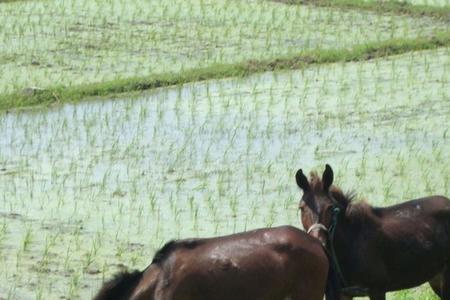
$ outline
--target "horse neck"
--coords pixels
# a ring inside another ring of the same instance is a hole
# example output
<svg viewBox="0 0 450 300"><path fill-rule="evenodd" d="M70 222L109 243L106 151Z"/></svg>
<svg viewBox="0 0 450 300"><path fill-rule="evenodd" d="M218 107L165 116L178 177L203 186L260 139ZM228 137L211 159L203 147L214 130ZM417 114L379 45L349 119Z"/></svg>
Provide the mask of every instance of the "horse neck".
<svg viewBox="0 0 450 300"><path fill-rule="evenodd" d="M157 284L158 284L159 276L162 270L158 264L151 264L143 271L142 278L139 283L135 288L129 299L133 300L150 299L155 299L155 292Z"/></svg>
<svg viewBox="0 0 450 300"><path fill-rule="evenodd" d="M349 263L353 245L351 239L354 233L354 229L345 217L339 217L337 223L334 236L332 241L337 261L341 268L343 273L348 273L349 269L345 267L349 265Z"/></svg>
<svg viewBox="0 0 450 300"><path fill-rule="evenodd" d="M333 244L336 258L347 284L352 284L352 278L354 273L360 264L361 262L358 261L359 255L356 254L360 247L360 241L358 238L362 230L370 230L373 224L372 216L359 216L359 218L352 218L352 216L348 216L345 211L339 216L333 240Z"/></svg>

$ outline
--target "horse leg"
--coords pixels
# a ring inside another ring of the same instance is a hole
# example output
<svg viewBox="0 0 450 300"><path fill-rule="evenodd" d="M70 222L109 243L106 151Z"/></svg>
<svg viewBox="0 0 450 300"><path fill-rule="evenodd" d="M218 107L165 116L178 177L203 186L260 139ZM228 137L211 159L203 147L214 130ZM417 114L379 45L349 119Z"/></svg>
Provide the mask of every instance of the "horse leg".
<svg viewBox="0 0 450 300"><path fill-rule="evenodd" d="M429 285L430 285L432 289L435 293L437 295L441 298L443 297L442 292L444 280L444 273L440 273L434 277L429 281Z"/></svg>
<svg viewBox="0 0 450 300"><path fill-rule="evenodd" d="M313 291L306 291L304 290L300 292L296 292L290 297L289 297L285 299L298 300L323 300L323 294L317 293Z"/></svg>
<svg viewBox="0 0 450 300"><path fill-rule="evenodd" d="M339 293L337 290L327 289L325 293L325 300L352 300L352 297L345 296Z"/></svg>
<svg viewBox="0 0 450 300"><path fill-rule="evenodd" d="M286 299L297 300L323 300L325 291L325 281L321 278L315 278L311 277L306 280L300 282L294 286L292 290L291 297L287 297ZM340 300L335 298L330 298L329 300Z"/></svg>
<svg viewBox="0 0 450 300"><path fill-rule="evenodd" d="M441 299L446 300L450 300L450 267L446 267L446 268L443 274L442 273L442 278L441 283L442 281L441 289L441 293L440 295Z"/></svg>
<svg viewBox="0 0 450 300"><path fill-rule="evenodd" d="M385 294L384 290L383 292L377 291L371 291L370 290L369 295L370 300L386 300Z"/></svg>

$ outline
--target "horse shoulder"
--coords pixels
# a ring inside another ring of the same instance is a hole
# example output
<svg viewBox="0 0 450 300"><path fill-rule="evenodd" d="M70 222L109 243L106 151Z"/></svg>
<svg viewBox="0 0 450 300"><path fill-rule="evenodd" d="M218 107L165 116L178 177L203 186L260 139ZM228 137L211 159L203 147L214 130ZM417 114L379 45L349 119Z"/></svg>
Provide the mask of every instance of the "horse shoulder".
<svg viewBox="0 0 450 300"><path fill-rule="evenodd" d="M322 249L320 242L315 238L307 234L303 231L296 227L287 225L275 228L270 234L274 236L276 245L281 248L288 249Z"/></svg>
<svg viewBox="0 0 450 300"><path fill-rule="evenodd" d="M276 239L276 243L273 244L273 248L277 255L285 258L290 264L293 261L300 261L304 264L306 262L316 265L318 268L321 267L328 270L328 258L319 240L308 235L303 231L295 227L289 226L283 226L275 233L277 237Z"/></svg>
<svg viewBox="0 0 450 300"><path fill-rule="evenodd" d="M141 280L135 289L130 299L134 300L155 299L155 291L160 279L160 276L162 272L162 268L157 264L151 264L144 272Z"/></svg>

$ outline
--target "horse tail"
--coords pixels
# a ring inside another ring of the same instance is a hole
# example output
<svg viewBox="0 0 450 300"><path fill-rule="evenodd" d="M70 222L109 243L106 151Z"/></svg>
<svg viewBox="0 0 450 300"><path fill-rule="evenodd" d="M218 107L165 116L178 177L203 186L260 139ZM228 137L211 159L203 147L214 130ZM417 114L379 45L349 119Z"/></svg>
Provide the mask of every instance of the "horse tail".
<svg viewBox="0 0 450 300"><path fill-rule="evenodd" d="M134 271L132 272L125 272L119 273L111 280L105 283L101 289L98 293L94 298L94 300L122 300L129 299L134 289L138 284L141 278L142 278L143 272L139 271Z"/></svg>

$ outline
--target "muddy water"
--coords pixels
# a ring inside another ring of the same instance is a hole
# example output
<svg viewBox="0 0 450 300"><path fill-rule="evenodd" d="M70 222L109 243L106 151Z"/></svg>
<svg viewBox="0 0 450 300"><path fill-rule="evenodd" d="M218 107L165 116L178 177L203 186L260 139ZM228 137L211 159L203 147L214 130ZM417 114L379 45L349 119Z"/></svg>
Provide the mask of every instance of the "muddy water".
<svg viewBox="0 0 450 300"><path fill-rule="evenodd" d="M192 84L109 100L101 100L28 112L1 114L0 123L0 297L14 299L85 299L95 293L104 277L108 277L123 266L144 268L157 248L171 238L225 234L259 227L286 224L298 225L297 202L300 196L293 177L297 168L321 170L325 162L334 166L336 182L345 189L354 189L373 204L384 205L427 194L449 194L450 117L449 78L450 57L447 49L361 63L328 65L299 71L261 74L244 79L233 79ZM415 297L427 289L420 289L403 295Z"/></svg>

